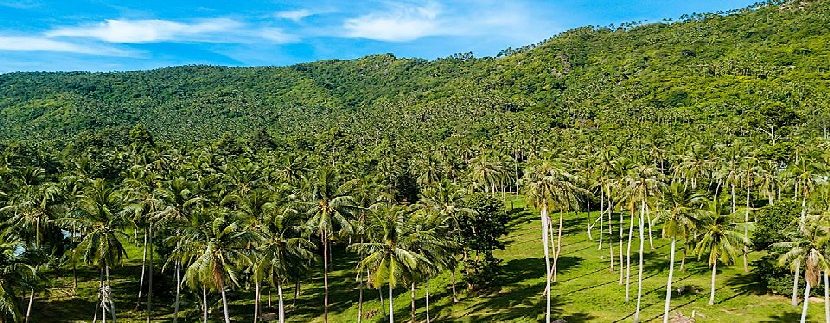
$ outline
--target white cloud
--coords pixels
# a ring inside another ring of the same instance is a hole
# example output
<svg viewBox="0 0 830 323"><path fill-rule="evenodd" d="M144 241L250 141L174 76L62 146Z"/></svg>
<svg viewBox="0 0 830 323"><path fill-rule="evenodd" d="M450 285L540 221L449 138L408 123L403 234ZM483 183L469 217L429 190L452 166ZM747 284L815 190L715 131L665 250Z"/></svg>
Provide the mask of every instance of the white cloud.
<svg viewBox="0 0 830 323"><path fill-rule="evenodd" d="M85 26L57 28L46 33L48 37L77 37L92 38L113 43L142 43L172 41L210 41L215 35L240 28L243 24L235 20L223 18L201 20L194 23L185 23L166 20L123 20L113 19L97 24Z"/></svg>
<svg viewBox="0 0 830 323"><path fill-rule="evenodd" d="M38 51L63 52L104 56L132 56L133 53L115 48L105 46L80 44L61 41L40 37L18 36L0 36L0 51Z"/></svg>
<svg viewBox="0 0 830 323"><path fill-rule="evenodd" d="M314 15L310 10L306 9L299 9L301 10L282 11L275 14L276 17L279 18L291 20L297 22L307 17Z"/></svg>
<svg viewBox="0 0 830 323"><path fill-rule="evenodd" d="M392 5L387 11L370 13L366 15L345 20L343 27L346 31L345 37L364 38L383 41L402 42L414 40L419 38L446 34L446 30L440 27L439 15L441 14L441 6L431 2L421 6L403 5Z"/></svg>

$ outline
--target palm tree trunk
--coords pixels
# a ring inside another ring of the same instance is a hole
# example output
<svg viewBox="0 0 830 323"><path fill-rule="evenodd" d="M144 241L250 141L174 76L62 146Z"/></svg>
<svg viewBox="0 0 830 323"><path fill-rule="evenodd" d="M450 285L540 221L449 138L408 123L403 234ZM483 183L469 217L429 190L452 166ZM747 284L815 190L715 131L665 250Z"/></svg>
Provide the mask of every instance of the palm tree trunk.
<svg viewBox="0 0 830 323"><path fill-rule="evenodd" d="M410 303L411 311L411 322L414 323L415 321L416 307L415 300L416 302L415 288L415 284L413 281L411 284L410 297L411 305Z"/></svg>
<svg viewBox="0 0 830 323"><path fill-rule="evenodd" d="M825 269L823 272L824 287L824 291L825 319L826 323L830 323L830 287L828 287L830 284L830 277L828 277L828 273Z"/></svg>
<svg viewBox="0 0 830 323"><path fill-rule="evenodd" d="M665 301L663 323L669 323L669 314L671 301L673 273L675 256L675 252L676 238L672 238L670 249L670 261L669 272L667 282L666 300Z"/></svg>
<svg viewBox="0 0 830 323"><path fill-rule="evenodd" d="M147 315L146 323L150 323L151 319L152 311L152 303L153 281L153 255L154 251L153 246L153 236L152 225L149 225L148 232L148 236L149 243L147 248L149 252L148 267L148 284L147 303L146 307Z"/></svg>
<svg viewBox="0 0 830 323"><path fill-rule="evenodd" d="M206 286L203 285L202 291L203 307L203 322L206 323L208 322L208 308L206 292Z"/></svg>
<svg viewBox="0 0 830 323"><path fill-rule="evenodd" d="M173 322L176 323L178 319L179 306L180 302L181 281L180 268L180 262L177 260L175 264L176 288L174 306L174 313Z"/></svg>
<svg viewBox="0 0 830 323"><path fill-rule="evenodd" d="M797 306L798 304L798 298L797 294L798 286L798 281L800 277L800 261L797 261L793 279L794 280L793 285L791 303L792 306Z"/></svg>
<svg viewBox="0 0 830 323"><path fill-rule="evenodd" d="M110 281L109 266L107 265L105 266L106 284L106 289L105 287L108 297L107 295L108 302L109 300L111 314L113 323L117 322L116 321L116 317L115 302L112 296L111 292Z"/></svg>
<svg viewBox="0 0 830 323"><path fill-rule="evenodd" d="M93 323L95 323L97 320L98 309L97 306L100 306L102 309L102 314L106 314L104 312L104 308L103 304L104 300L103 298L104 286L104 280L103 269L102 267L99 271L99 287L100 289L98 295L98 299L96 303L96 308L94 312L94 314ZM105 315L103 319L105 322Z"/></svg>
<svg viewBox="0 0 830 323"><path fill-rule="evenodd" d="M609 243L608 241L609 248L610 270L613 274L614 270L614 260L615 256L613 246L613 240L612 215L610 203L610 202L609 200L608 221L608 231Z"/></svg>
<svg viewBox="0 0 830 323"><path fill-rule="evenodd" d="M363 280L361 279L361 275L362 271L358 271L357 278L357 279L359 283L359 296L358 305L357 322L360 323L362 322L362 318L363 314L362 315L363 305L363 288L364 290Z"/></svg>
<svg viewBox="0 0 830 323"><path fill-rule="evenodd" d="M716 274L717 260L716 260L712 267L711 283L711 287L710 298L708 303L709 305L713 305L714 304L715 296L715 290Z"/></svg>
<svg viewBox="0 0 830 323"><path fill-rule="evenodd" d="M648 231L649 240L650 250L654 250L652 229L652 219L649 212L646 212L646 216Z"/></svg>
<svg viewBox="0 0 830 323"><path fill-rule="evenodd" d="M259 315L260 294L260 283L258 279L257 279L255 283L255 287L254 304L255 308L254 309L254 317L253 321L258 323Z"/></svg>
<svg viewBox="0 0 830 323"><path fill-rule="evenodd" d="M279 323L284 323L285 321L285 314L284 308L283 293L282 289L281 282L277 282L278 298L278 304L279 310L278 308Z"/></svg>
<svg viewBox="0 0 830 323"><path fill-rule="evenodd" d="M805 323L806 321L808 307L811 287L809 280L805 279L805 283L804 300L803 304L801 317L800 321L801 323Z"/></svg>
<svg viewBox="0 0 830 323"><path fill-rule="evenodd" d="M745 238L747 241L749 240L748 233L749 211L750 203L750 191L747 186L746 206L745 215L744 232ZM744 272L748 272L748 246L745 245L743 248L743 262Z"/></svg>
<svg viewBox="0 0 830 323"><path fill-rule="evenodd" d="M643 268L643 258L645 239L644 241L645 219L645 211L646 207L644 198L641 202L641 212L639 222L639 252L638 254L639 258L638 269L638 290L636 310L634 317L634 322L639 322L639 317L641 305L642 292Z"/></svg>
<svg viewBox="0 0 830 323"><path fill-rule="evenodd" d="M429 280L427 280L425 284L425 291L426 311L426 323L430 323L429 306ZM826 282L826 277L828 276L825 276L825 280ZM827 285L825 282L825 286Z"/></svg>
<svg viewBox="0 0 830 323"><path fill-rule="evenodd" d="M137 300L136 309L140 308L140 303L142 298L142 294L144 286L143 284L146 271L147 247L148 237L147 230L145 227L143 235L143 242L144 240L142 259L141 271L138 296Z"/></svg>
<svg viewBox="0 0 830 323"><path fill-rule="evenodd" d="M555 252L554 262L553 269L553 281L556 282L557 280L557 271L558 259L560 255L562 246L562 242L563 220L563 214L560 209L559 216L559 223L557 237L557 246Z"/></svg>
<svg viewBox="0 0 830 323"><path fill-rule="evenodd" d="M221 298L222 296L223 311L225 323L230 323L229 313L225 289L223 285L224 284L220 284Z"/></svg>
<svg viewBox="0 0 830 323"><path fill-rule="evenodd" d="M329 296L328 287L328 260L329 262L328 255L329 257L328 250L328 245L326 237L326 233L327 232L323 231L321 238L323 246L324 266L324 322L328 322L328 294Z"/></svg>
<svg viewBox="0 0 830 323"><path fill-rule="evenodd" d="M630 283L631 261L631 252L632 240L634 224L634 215L632 211L629 229L628 238L627 250L626 255L626 266L625 289L625 302L627 303L630 299Z"/></svg>
<svg viewBox="0 0 830 323"><path fill-rule="evenodd" d="M455 269L454 267L451 271L451 286L453 297L453 303L457 303L458 301L456 289L456 276Z"/></svg>
<svg viewBox="0 0 830 323"><path fill-rule="evenodd" d="M389 298L389 321L390 323L394 323L394 314L393 301L393 297L392 293L393 289L391 284L392 283L388 284Z"/></svg>
<svg viewBox="0 0 830 323"><path fill-rule="evenodd" d="M34 289L31 289L31 291L27 307L25 318L25 322L28 323L30 318L33 301L34 297L34 293L35 293Z"/></svg>
<svg viewBox="0 0 830 323"><path fill-rule="evenodd" d="M292 310L297 307L296 306L297 298L298 298L300 291L300 280L298 277L295 283L293 299L292 304ZM368 272L367 270L367 274L368 276Z"/></svg>
<svg viewBox="0 0 830 323"><path fill-rule="evenodd" d="M619 251L619 270L620 268L619 277L619 285L623 285L624 281L624 270L625 266L623 264L624 260L623 255L623 249L624 229L623 224L624 226L624 221L623 212L619 212L619 243L618 247Z"/></svg>
<svg viewBox="0 0 830 323"><path fill-rule="evenodd" d="M542 232L543 248L543 252L545 260L546 267L546 271L545 275L546 279L545 295L547 300L546 307L545 317L547 323L550 323L550 297L551 279L550 275L551 269L551 265L549 255L549 236L548 232L550 220L547 213L547 206L543 204L541 212Z"/></svg>
<svg viewBox="0 0 830 323"><path fill-rule="evenodd" d="M601 185L600 188L601 193L600 200L600 210L599 214L600 220L600 234L599 245L597 250L601 250L602 248L603 239L604 221L604 211L605 213L604 204L604 191ZM590 208L588 211L589 211L590 214Z"/></svg>

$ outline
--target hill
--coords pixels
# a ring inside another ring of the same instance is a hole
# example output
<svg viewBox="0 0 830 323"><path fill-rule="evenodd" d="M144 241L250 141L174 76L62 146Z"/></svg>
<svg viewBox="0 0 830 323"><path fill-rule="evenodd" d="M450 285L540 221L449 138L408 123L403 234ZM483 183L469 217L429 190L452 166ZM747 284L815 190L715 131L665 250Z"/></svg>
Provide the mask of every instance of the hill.
<svg viewBox="0 0 830 323"><path fill-rule="evenodd" d="M818 0L797 6L761 5L729 12L686 16L680 21L610 27L587 27L571 30L526 48L504 51L499 57L475 58L465 53L433 61L378 55L350 61L323 61L284 67L234 68L203 66L186 66L147 71L108 73L13 73L0 75L0 139L69 139L82 132L143 124L157 137L177 143L215 139L225 133L248 137L260 128L287 138L337 129L369 136L373 133L419 140L460 136L472 142L476 133L505 135L512 127L538 132L551 125L578 132L599 128L620 128L644 122L656 126L729 129L745 127L766 107L785 107L806 118L810 131L819 131L828 122L827 91L830 80L829 47L830 3Z"/></svg>

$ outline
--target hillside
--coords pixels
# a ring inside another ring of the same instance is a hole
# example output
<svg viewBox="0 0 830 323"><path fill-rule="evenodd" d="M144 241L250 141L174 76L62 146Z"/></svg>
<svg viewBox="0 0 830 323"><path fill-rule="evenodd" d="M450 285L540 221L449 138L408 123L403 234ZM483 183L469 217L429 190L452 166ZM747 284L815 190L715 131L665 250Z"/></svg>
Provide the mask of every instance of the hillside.
<svg viewBox="0 0 830 323"><path fill-rule="evenodd" d="M533 122L525 128L554 123L566 128L618 127L633 122L679 125L701 123L706 127L723 127L722 123L746 122L764 107L780 105L795 109L801 116L821 115L809 125L813 130L827 122L827 90L830 79L830 30L830 4L824 0L799 7L759 6L727 13L686 16L682 21L620 27L581 28L565 32L539 44L519 50L511 50L497 58L474 58L466 54L433 61L378 55L351 61L324 61L285 67L239 68L187 66L148 71L109 73L15 73L0 75L0 138L67 139L84 131L144 124L155 136L174 141L208 140L226 133L249 136L252 129L265 129L290 136L339 128L348 131L374 132L428 138L447 131L452 135L469 136L467 125L491 133L505 133L511 124ZM393 130L383 124L399 125ZM492 119L507 119L493 124Z"/></svg>

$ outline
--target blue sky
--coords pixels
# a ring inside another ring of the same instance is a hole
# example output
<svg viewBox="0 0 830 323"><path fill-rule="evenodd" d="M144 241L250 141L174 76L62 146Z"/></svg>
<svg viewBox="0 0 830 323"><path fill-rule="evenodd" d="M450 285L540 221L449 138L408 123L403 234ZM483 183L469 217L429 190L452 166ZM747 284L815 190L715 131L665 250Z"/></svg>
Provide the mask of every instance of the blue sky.
<svg viewBox="0 0 830 323"><path fill-rule="evenodd" d="M587 25L606 25L634 21L658 21L664 18L676 18L685 13L727 10L748 6L756 0L695 0L691 1L655 0L478 0L334 1L244 0L226 1L168 0L118 1L96 0L0 0L0 72L74 70L101 71L147 69L174 65L201 64L237 66L284 65L323 59L351 59L378 53L392 53L400 57L418 57L430 59L471 51L477 56L490 56L507 47L517 47L537 42L569 29Z"/></svg>

